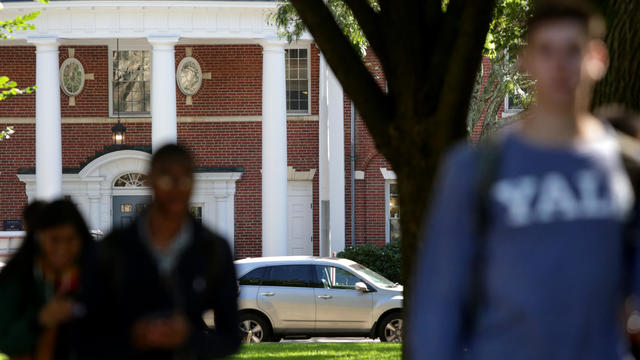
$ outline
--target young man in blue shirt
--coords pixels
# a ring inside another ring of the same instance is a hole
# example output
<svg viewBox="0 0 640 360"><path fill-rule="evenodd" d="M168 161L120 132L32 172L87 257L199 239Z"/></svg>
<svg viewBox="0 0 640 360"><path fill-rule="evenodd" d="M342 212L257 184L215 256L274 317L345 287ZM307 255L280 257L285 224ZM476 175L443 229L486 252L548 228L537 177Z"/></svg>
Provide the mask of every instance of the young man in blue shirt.
<svg viewBox="0 0 640 360"><path fill-rule="evenodd" d="M413 306L408 331L408 354L415 359L622 359L629 353L622 316L624 299L628 295L627 222L633 211L633 190L621 159L619 143L612 129L589 113L589 101L594 83L604 75L608 61L608 53L602 39L603 22L578 5L553 2L540 5L528 25L527 42L519 59L523 70L536 80L536 102L520 122L495 141L498 148L494 169L483 168L482 147L461 146L454 149L446 158L433 194L434 200L425 226L412 295ZM488 175L492 179L484 191L481 184Z"/></svg>

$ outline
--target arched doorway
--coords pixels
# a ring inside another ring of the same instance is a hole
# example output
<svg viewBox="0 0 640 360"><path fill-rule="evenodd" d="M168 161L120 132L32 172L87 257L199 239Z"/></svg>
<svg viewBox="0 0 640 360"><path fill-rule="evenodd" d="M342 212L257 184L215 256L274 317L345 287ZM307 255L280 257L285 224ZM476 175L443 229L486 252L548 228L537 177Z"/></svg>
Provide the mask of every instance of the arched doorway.
<svg viewBox="0 0 640 360"><path fill-rule="evenodd" d="M89 162L79 170L67 171L63 174L63 194L70 197L78 206L92 229L108 233L119 220L122 224L122 214L125 210L125 222L130 221L132 216L143 209L144 205L151 198L151 191L145 182L145 176L148 172L151 156L148 152L137 150L116 150L99 156ZM236 183L242 176L243 168L209 168L197 169L194 175L195 182L191 202L192 212L207 226L227 238L232 249L234 244L235 193ZM19 179L25 183L29 201L33 200L35 192L35 174L18 174Z"/></svg>

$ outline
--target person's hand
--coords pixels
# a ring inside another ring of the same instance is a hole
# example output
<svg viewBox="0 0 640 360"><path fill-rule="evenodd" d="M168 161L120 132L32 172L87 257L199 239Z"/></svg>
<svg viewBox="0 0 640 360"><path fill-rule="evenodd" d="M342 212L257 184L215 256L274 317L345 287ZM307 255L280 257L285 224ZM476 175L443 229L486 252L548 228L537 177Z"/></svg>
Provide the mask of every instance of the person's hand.
<svg viewBox="0 0 640 360"><path fill-rule="evenodd" d="M38 320L41 325L46 328L56 327L61 323L68 321L72 316L74 303L69 299L60 297L56 297L48 302L40 311L38 315Z"/></svg>
<svg viewBox="0 0 640 360"><path fill-rule="evenodd" d="M139 320L134 324L132 333L134 346L139 349L176 349L183 345L186 341L189 335L189 327L187 319L182 315L174 315L168 318L161 318L143 319Z"/></svg>

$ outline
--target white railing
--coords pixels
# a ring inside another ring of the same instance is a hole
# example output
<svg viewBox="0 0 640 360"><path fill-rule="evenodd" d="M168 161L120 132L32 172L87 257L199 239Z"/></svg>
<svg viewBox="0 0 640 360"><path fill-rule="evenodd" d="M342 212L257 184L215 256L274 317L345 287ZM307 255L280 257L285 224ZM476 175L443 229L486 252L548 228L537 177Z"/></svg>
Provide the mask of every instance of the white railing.
<svg viewBox="0 0 640 360"><path fill-rule="evenodd" d="M17 251L20 246L25 235L25 231L0 231L0 262L6 263L9 258Z"/></svg>

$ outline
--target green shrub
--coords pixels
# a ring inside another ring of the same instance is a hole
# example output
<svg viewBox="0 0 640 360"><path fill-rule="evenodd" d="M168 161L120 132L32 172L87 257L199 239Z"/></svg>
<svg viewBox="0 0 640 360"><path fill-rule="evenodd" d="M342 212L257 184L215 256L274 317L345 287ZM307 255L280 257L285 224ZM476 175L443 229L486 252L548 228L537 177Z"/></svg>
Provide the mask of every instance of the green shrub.
<svg viewBox="0 0 640 360"><path fill-rule="evenodd" d="M337 254L337 257L349 259L359 263L380 274L394 282L401 282L401 262L400 241L393 241L380 248L372 244L365 244L348 247L343 251Z"/></svg>

